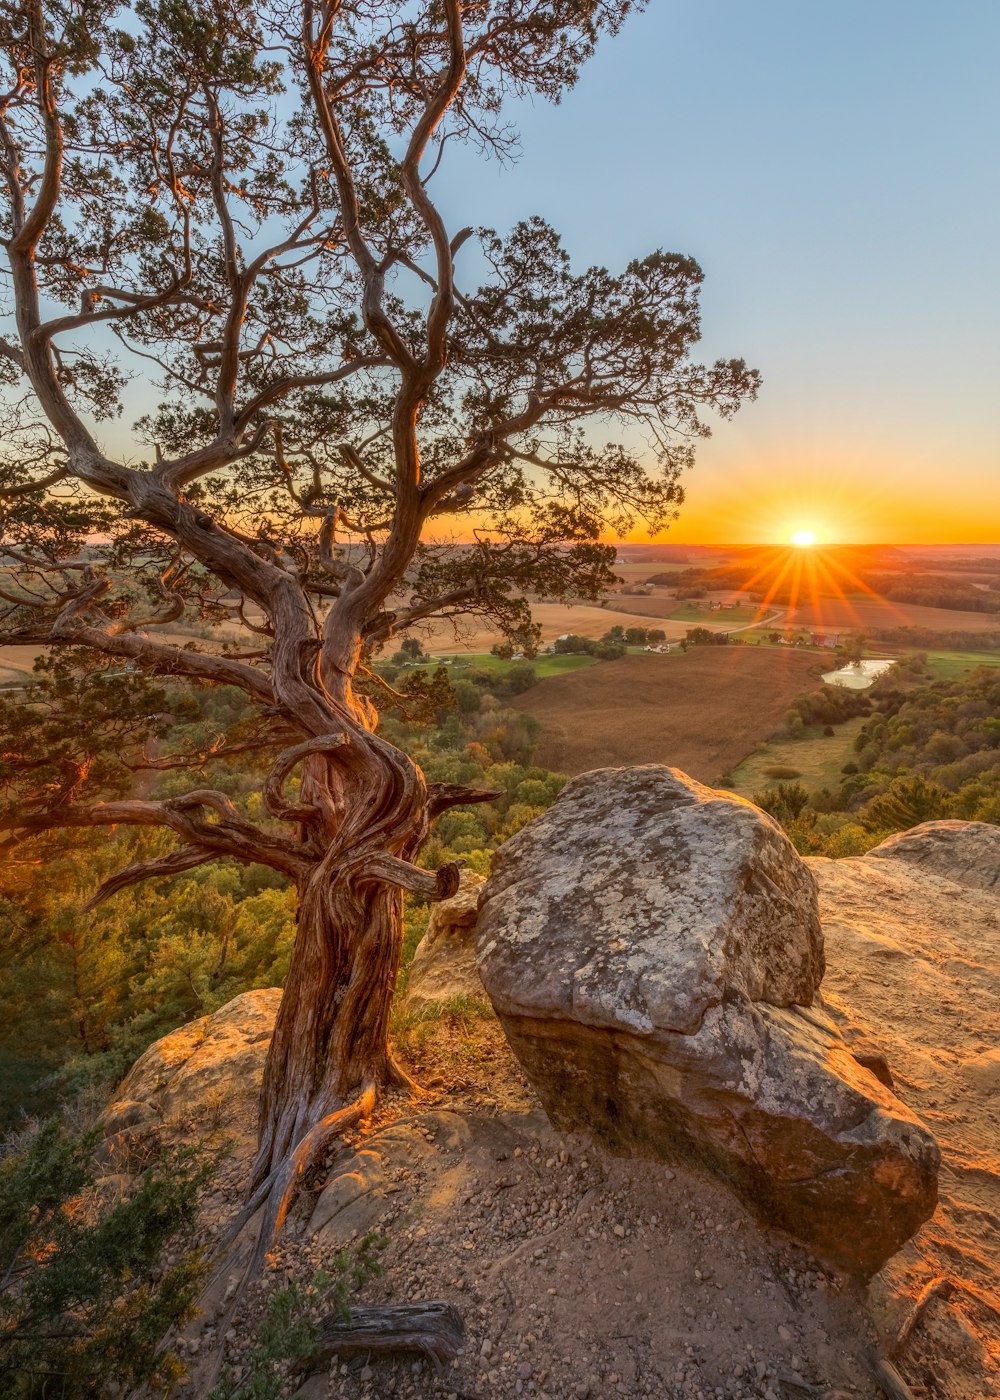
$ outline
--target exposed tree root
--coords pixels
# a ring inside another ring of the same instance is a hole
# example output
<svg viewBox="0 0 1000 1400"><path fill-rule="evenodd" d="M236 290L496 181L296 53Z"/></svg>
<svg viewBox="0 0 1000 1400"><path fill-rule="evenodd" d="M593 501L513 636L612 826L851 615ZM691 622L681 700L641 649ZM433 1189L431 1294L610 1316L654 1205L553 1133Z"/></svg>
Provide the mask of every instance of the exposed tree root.
<svg viewBox="0 0 1000 1400"><path fill-rule="evenodd" d="M956 1290L956 1282L948 1276L942 1276L929 1281L921 1290L900 1327L894 1340L888 1350L889 1357L894 1361L901 1356L913 1332L920 1322L931 1302L937 1297L947 1299Z"/></svg>
<svg viewBox="0 0 1000 1400"><path fill-rule="evenodd" d="M424 1099L432 1097L431 1092L412 1079L396 1060L390 1056L388 1066L387 1084L391 1087L405 1089L416 1099Z"/></svg>
<svg viewBox="0 0 1000 1400"><path fill-rule="evenodd" d="M365 1086L353 1102L323 1118L307 1132L289 1155L254 1194L253 1201L264 1193L260 1205L264 1212L254 1253L236 1296L241 1297L249 1284L255 1278L281 1230L296 1189L303 1175L333 1138L370 1117L376 1102L376 1090L373 1083Z"/></svg>

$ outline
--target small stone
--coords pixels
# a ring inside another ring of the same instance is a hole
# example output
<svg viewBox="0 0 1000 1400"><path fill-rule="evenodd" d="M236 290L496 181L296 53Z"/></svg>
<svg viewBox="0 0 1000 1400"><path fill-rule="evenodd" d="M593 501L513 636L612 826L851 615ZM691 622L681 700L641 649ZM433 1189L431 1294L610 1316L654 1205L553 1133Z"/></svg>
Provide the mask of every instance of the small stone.
<svg viewBox="0 0 1000 1400"><path fill-rule="evenodd" d="M366 1365L359 1374L360 1380L364 1383L370 1382L374 1376L374 1371L372 1367L368 1365Z"/></svg>
<svg viewBox="0 0 1000 1400"><path fill-rule="evenodd" d="M517 1371L518 1377L521 1381L530 1379L533 1373L533 1368L530 1362L522 1361L518 1366Z"/></svg>
<svg viewBox="0 0 1000 1400"><path fill-rule="evenodd" d="M487 1358L491 1356L493 1351L493 1343L489 1338L485 1338L482 1343L480 1350L481 1357Z"/></svg>
<svg viewBox="0 0 1000 1400"><path fill-rule="evenodd" d="M619 1223L613 1226L613 1234L618 1238L624 1238L626 1233L625 1227Z"/></svg>
<svg viewBox="0 0 1000 1400"><path fill-rule="evenodd" d="M786 1342L791 1340L792 1335L788 1328L783 1325L779 1325L777 1330L779 1338Z"/></svg>

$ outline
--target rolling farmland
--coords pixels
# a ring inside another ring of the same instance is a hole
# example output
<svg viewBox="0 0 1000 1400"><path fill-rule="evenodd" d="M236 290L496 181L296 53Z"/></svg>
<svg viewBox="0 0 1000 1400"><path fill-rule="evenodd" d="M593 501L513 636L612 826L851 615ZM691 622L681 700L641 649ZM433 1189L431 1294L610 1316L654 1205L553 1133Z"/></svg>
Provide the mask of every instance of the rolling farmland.
<svg viewBox="0 0 1000 1400"><path fill-rule="evenodd" d="M509 703L512 707L535 715L543 728L535 759L543 766L573 775L597 767L656 762L678 767L709 785L739 764L754 747L780 727L786 707L794 697L817 686L818 658L792 649L741 647L701 647L668 656L632 655L581 671L544 680Z"/></svg>

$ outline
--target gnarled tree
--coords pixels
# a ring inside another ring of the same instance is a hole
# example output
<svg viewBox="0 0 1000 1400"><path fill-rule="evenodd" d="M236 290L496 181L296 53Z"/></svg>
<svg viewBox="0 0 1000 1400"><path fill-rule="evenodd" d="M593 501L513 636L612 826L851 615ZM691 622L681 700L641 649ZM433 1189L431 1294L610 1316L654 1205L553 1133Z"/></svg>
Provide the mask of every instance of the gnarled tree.
<svg viewBox="0 0 1000 1400"><path fill-rule="evenodd" d="M269 1203L265 1246L296 1174L328 1134L359 1115L397 1075L386 1032L400 945L401 890L447 894L454 871L431 876L413 863L435 813L483 794L428 788L418 767L377 735L369 661L388 640L428 620L475 615L511 636L531 635L529 595L595 599L612 579L613 549L599 541L641 519L655 531L674 515L704 406L729 415L757 386L742 360L697 366L699 267L688 257L656 251L615 274L597 266L577 273L552 229L535 218L505 234L448 228L430 191L450 141L476 144L485 159L507 157L513 138L502 112L512 96L560 97L602 35L617 32L629 0L355 0L260 4L234 0L31 0L4 7L0 150L9 328L0 343L5 429L1 464L3 641L93 655L121 673L239 687L260 714L244 744L277 748L254 821L219 791L199 785L165 801L134 797L111 765L9 751L4 826L14 841L56 828L136 824L169 828L176 848L123 870L97 893L222 858L268 864L297 885L298 938L267 1064L250 1203ZM140 694L123 701L121 756L143 725ZM193 616L218 626L200 645L170 632Z"/></svg>

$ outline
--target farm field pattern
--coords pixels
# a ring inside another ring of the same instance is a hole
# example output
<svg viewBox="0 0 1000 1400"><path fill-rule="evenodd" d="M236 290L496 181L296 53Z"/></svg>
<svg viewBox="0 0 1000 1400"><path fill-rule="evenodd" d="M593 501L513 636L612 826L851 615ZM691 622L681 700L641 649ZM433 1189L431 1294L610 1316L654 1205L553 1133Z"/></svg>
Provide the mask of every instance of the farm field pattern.
<svg viewBox="0 0 1000 1400"><path fill-rule="evenodd" d="M741 762L755 745L773 735L790 700L817 685L818 659L815 655L783 648L701 647L668 656L631 655L578 672L544 680L509 703L511 707L534 715L543 727L535 758L540 765L572 775L600 767L659 762L673 766L710 785Z"/></svg>

